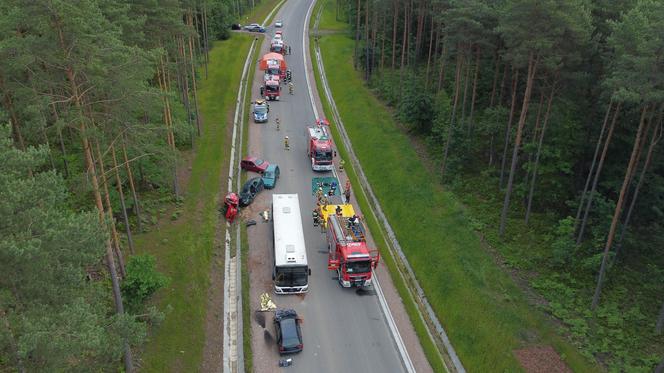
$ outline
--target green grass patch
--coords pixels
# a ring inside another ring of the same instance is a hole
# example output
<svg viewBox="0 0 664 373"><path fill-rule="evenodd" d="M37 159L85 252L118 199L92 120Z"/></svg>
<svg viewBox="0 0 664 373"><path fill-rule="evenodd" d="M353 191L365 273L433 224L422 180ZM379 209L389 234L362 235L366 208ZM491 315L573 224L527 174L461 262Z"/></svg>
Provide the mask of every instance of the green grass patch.
<svg viewBox="0 0 664 373"><path fill-rule="evenodd" d="M319 25L319 30L330 31L347 31L348 25L344 22L347 16L347 12L342 6L337 10L338 1L319 1L316 6L323 6L323 13ZM316 11L312 13L312 19L316 15Z"/></svg>
<svg viewBox="0 0 664 373"><path fill-rule="evenodd" d="M250 285L248 269L248 252L249 248L248 241L248 236L246 226L242 225L241 230L241 247L242 297L243 339L244 363L245 372L253 372L253 352L251 346L252 337L251 330L251 325L252 315L250 303Z"/></svg>
<svg viewBox="0 0 664 373"><path fill-rule="evenodd" d="M272 10L281 0L262 0L259 5L255 7L247 14L243 18L243 24L259 23L259 24L263 22L267 16ZM270 26L270 20L263 26ZM276 10L274 14L276 14Z"/></svg>
<svg viewBox="0 0 664 373"><path fill-rule="evenodd" d="M249 246L246 226L242 223L241 228L241 256L242 292L243 334L244 368L246 372L253 372L253 352L251 346L252 337L251 330L251 323L252 317L250 301L250 289L248 267L248 254ZM245 110L250 110L252 99L252 85L255 74L255 64L249 64L249 73L247 79L247 91L244 102ZM246 111L242 119L243 135L240 150L241 154L247 148L249 136L249 116ZM260 44L257 44L250 61L257 61L260 51ZM243 184L247 178L247 173L241 173L241 183Z"/></svg>
<svg viewBox="0 0 664 373"><path fill-rule="evenodd" d="M559 336L543 314L529 305L522 292L487 253L471 224L469 215L453 194L446 191L422 164L407 137L397 126L388 110L367 88L352 65L353 41L344 35L325 35L320 40L323 57L327 65L335 67L326 71L336 103L364 170L425 292L441 323L445 326L455 348L468 371L520 371L521 368L511 352L532 342L553 345L574 371L594 371L598 368L591 363L563 338Z"/></svg>
<svg viewBox="0 0 664 373"><path fill-rule="evenodd" d="M170 286L158 292L158 306L162 309L170 308L163 323L154 331L142 357L141 370L153 372L174 371L188 372L200 370L205 340L205 321L210 269L218 214L217 210L221 177L219 171L227 161L226 150L229 140L226 136L229 114L233 109L237 90L246 54L237 51L247 51L253 38L249 35L233 34L230 39L216 43L210 53L211 62L209 66L208 79L201 81L198 94L201 113L204 119L203 136L197 139L196 151L181 215L177 221L164 223L158 230L136 236L137 251L151 253L157 257L159 269L171 278Z"/></svg>

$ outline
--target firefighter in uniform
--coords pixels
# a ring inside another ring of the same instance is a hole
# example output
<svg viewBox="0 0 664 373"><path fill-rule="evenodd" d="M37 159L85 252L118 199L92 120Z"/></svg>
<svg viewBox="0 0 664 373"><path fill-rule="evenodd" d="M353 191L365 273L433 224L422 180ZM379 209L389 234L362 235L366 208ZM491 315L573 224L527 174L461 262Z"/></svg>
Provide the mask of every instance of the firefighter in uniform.
<svg viewBox="0 0 664 373"><path fill-rule="evenodd" d="M295 94L294 93L294 85L292 81L288 83L289 89L290 96L291 95Z"/></svg>
<svg viewBox="0 0 664 373"><path fill-rule="evenodd" d="M323 192L322 187L319 187L316 192L316 197L319 203L321 200L323 196Z"/></svg>
<svg viewBox="0 0 664 373"><path fill-rule="evenodd" d="M345 163L346 162L342 159L340 159L339 164L339 171L342 172L343 172Z"/></svg>
<svg viewBox="0 0 664 373"><path fill-rule="evenodd" d="M312 211L313 225L314 227L318 227L320 223L320 215L317 207Z"/></svg>

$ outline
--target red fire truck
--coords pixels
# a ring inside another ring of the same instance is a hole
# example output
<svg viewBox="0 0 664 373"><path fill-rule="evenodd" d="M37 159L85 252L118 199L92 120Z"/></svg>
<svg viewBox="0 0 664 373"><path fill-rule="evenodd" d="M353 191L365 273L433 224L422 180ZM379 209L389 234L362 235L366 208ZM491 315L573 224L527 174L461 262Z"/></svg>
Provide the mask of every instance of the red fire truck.
<svg viewBox="0 0 664 373"><path fill-rule="evenodd" d="M379 254L377 250L370 250L367 246L365 234L366 229L359 216L345 217L337 214L328 216L327 232L328 250L328 269L337 271L339 284L344 287L353 287L351 286L364 287L372 284L373 271L376 267L380 258Z"/></svg>
<svg viewBox="0 0 664 373"><path fill-rule="evenodd" d="M331 139L325 127L321 126L309 126L307 130L308 139L307 154L311 161L311 166L314 171L331 171L333 168L333 152Z"/></svg>
<svg viewBox="0 0 664 373"><path fill-rule="evenodd" d="M261 95L267 100L280 100L280 84L278 79L272 77L268 77L265 81L263 86L261 86Z"/></svg>
<svg viewBox="0 0 664 373"><path fill-rule="evenodd" d="M266 74L273 75L279 75L282 80L286 78L287 65L283 55L281 54L272 52L264 55L261 60L259 66L262 71Z"/></svg>
<svg viewBox="0 0 664 373"><path fill-rule="evenodd" d="M273 39L270 44L270 52L278 53L285 56L287 47L283 41L284 40L278 39Z"/></svg>

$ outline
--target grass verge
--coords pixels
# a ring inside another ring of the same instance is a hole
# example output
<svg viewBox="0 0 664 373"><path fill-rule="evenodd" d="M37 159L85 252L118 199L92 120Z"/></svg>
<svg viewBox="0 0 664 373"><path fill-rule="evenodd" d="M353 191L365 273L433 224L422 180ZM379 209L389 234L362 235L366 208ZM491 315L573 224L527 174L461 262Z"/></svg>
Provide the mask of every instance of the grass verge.
<svg viewBox="0 0 664 373"><path fill-rule="evenodd" d="M253 352L251 348L252 335L251 334L251 326L252 314L250 306L249 289L250 285L249 281L248 264L248 252L249 248L248 241L248 236L246 226L241 226L241 251L242 291L242 305L243 331L244 368L246 372L253 372Z"/></svg>
<svg viewBox="0 0 664 373"><path fill-rule="evenodd" d="M253 372L253 353L251 347L252 336L251 333L251 323L252 317L250 299L250 289L248 267L248 253L249 247L248 242L247 229L245 225L241 225L241 256L242 292L243 333L244 368L246 372ZM252 93L252 85L255 74L255 64L251 63L249 67L249 73L247 79L247 91L244 102L245 108L249 108L253 100ZM240 149L240 153L247 149L249 128L249 116L246 112L242 119L243 135ZM258 43L251 58L251 61L257 61L260 51L260 43ZM245 182L247 178L247 173L241 173L241 183Z"/></svg>
<svg viewBox="0 0 664 373"><path fill-rule="evenodd" d="M257 23L261 24L272 10L281 0L263 0L260 4L252 9L244 18L243 24ZM265 27L271 23L271 19L267 21ZM276 10L274 14L276 14Z"/></svg>
<svg viewBox="0 0 664 373"><path fill-rule="evenodd" d="M227 120L234 107L235 98L246 53L236 53L249 48L252 39L250 35L233 34L229 40L216 42L210 53L211 62L209 66L208 79L201 82L198 94L201 113L204 119L203 135L197 140L197 146L181 216L177 221L163 224L159 229L136 237L138 251L152 254L157 257L160 270L171 278L170 286L157 292L157 301L160 309L170 308L163 323L154 331L142 357L141 370L153 372L176 371L197 371L200 367L205 339L205 323L209 276L217 218L217 210L221 178L219 172L227 161L226 150L229 141L226 137Z"/></svg>
<svg viewBox="0 0 664 373"><path fill-rule="evenodd" d="M322 16L319 23L319 30L332 31L348 31L348 25L344 22L343 18L347 16L345 10L341 8L337 9L339 2L335 1L319 1L316 7L324 7ZM316 14L315 10L312 14L312 20Z"/></svg>
<svg viewBox="0 0 664 373"><path fill-rule="evenodd" d="M465 367L470 371L521 371L520 367L513 354L513 350L532 344L548 344L554 346L574 371L597 371L597 367L579 354L576 349L556 333L556 329L542 313L532 308L521 291L487 253L471 224L473 220L453 194L445 191L431 175L421 162L406 136L398 127L387 108L373 96L352 66L353 41L342 35L323 35L319 41L326 66L335 66L327 74L336 103L364 170L426 294L440 321L444 325ZM376 222L371 217L367 219L373 234ZM323 17L329 17L330 11L323 13Z"/></svg>
<svg viewBox="0 0 664 373"><path fill-rule="evenodd" d="M421 344L427 359L435 372L445 372L446 369L438 348L428 333L427 327L420 315L415 302L410 293L404 280L399 271L397 264L390 250L380 250L381 258L387 267L398 293L402 299L407 313ZM377 247L389 248L386 237L381 225L374 214L366 197L363 193L354 193L356 200L364 214L365 222L373 237ZM324 113L330 122L331 133L336 140L341 138L337 125L333 118L331 109L326 99L321 98ZM358 176L350 162L346 162L345 171L353 185L361 185ZM318 93L325 95L317 64L313 63L314 74ZM342 159L349 159L349 154L342 141L334 141L339 155ZM322 13L330 12L328 5L332 2L320 1L312 12L311 24L313 24L317 9L321 6L326 6ZM312 54L312 59L315 61L313 40L310 40L310 50Z"/></svg>

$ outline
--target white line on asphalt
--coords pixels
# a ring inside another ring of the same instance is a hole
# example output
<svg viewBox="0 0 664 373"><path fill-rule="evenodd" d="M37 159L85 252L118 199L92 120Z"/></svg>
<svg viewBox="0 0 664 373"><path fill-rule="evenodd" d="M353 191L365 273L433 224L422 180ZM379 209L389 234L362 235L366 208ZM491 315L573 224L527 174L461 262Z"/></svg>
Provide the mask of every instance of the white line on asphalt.
<svg viewBox="0 0 664 373"><path fill-rule="evenodd" d="M307 61L307 56L310 55L308 49L309 45L306 43L308 39L308 34L309 20L311 15L311 11L317 0L313 0L306 13L303 31L302 47L303 55L304 69L306 82L308 89L309 96L315 118L318 119L319 117L318 111L315 104L309 76Z"/></svg>
<svg viewBox="0 0 664 373"><path fill-rule="evenodd" d="M394 320L379 283L377 275L374 271L374 285L380 305L387 322L389 328L399 351L405 370L410 373L416 372L402 338ZM313 111L316 119L320 118L315 104L308 72L307 57L311 55L305 46L307 46L309 21L311 15L311 11L317 0L313 0L306 14L303 32L303 54L305 74L309 95ZM339 179L335 166L332 171L335 178ZM339 182L340 189L343 196L343 188ZM320 61L320 56L317 52L317 62ZM322 74L322 70L318 72ZM319 67L322 65L319 63Z"/></svg>

